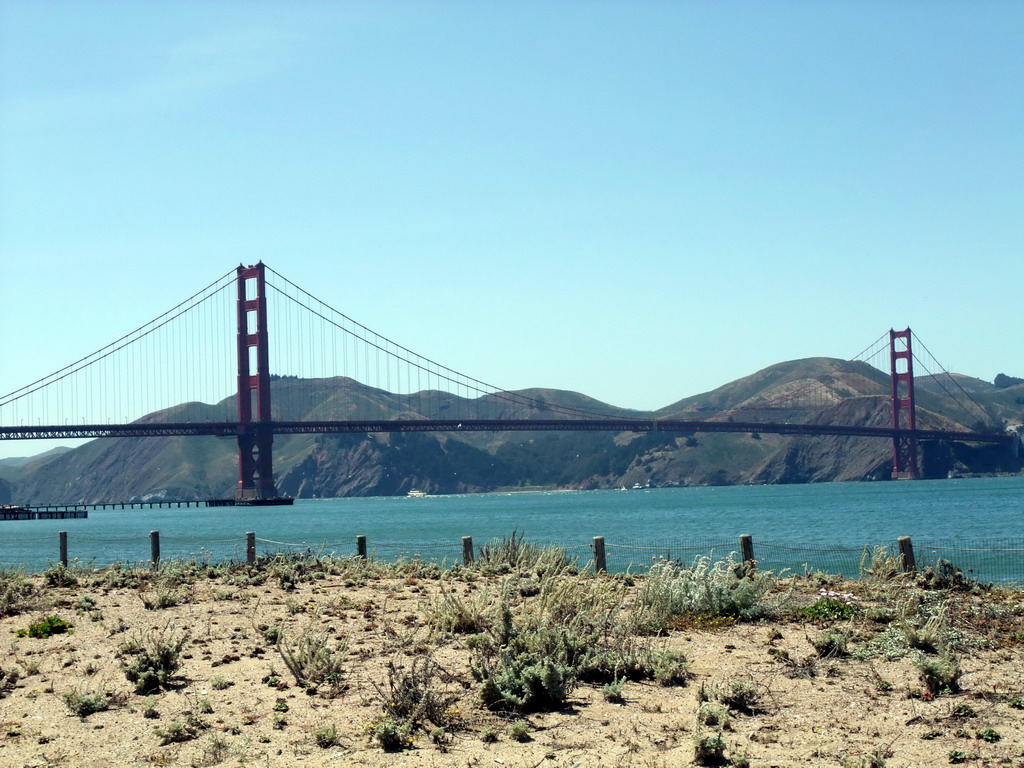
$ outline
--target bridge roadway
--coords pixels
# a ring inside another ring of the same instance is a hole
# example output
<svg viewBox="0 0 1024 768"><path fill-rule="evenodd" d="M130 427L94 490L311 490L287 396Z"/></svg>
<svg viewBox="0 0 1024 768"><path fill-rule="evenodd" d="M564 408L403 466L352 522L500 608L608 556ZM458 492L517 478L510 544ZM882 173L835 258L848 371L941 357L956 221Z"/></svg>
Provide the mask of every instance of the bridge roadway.
<svg viewBox="0 0 1024 768"><path fill-rule="evenodd" d="M662 432L693 433L758 433L821 436L850 436L888 438L913 437L919 440L949 440L1014 445L1015 436L1003 433L982 433L944 430L910 430L885 427L726 421L609 418L611 419L449 420L314 421L280 421L246 424L235 422L137 423L131 424L0 426L0 440L21 439L64 439L175 436L212 436L228 438L269 428L275 434L323 434L409 432L570 431L629 431L641 433Z"/></svg>

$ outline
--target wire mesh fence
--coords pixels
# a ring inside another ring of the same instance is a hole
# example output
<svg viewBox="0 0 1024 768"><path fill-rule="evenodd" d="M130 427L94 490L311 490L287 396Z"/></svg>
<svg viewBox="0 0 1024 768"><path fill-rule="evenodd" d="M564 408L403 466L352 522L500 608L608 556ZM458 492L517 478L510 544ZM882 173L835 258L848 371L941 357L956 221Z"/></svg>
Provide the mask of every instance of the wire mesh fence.
<svg viewBox="0 0 1024 768"><path fill-rule="evenodd" d="M985 582L990 581L998 583L1024 582L1024 539L1010 539L996 542L988 541L978 542L931 540L914 541L914 549L918 568L935 567L941 561L952 563L970 578Z"/></svg>
<svg viewBox="0 0 1024 768"><path fill-rule="evenodd" d="M0 568L39 572L62 560L62 554L77 565L98 569L117 565L147 567L155 560L196 560L209 563L244 562L251 556L247 536L212 538L161 535L155 532L147 536L100 536L76 535L66 537L66 552L61 549L58 535L19 540L17 548L0 544ZM466 562L465 540L436 539L426 540L350 540L284 541L253 536L253 557L283 554L323 557L353 557L361 554L378 561L424 561L449 566ZM923 540L911 542L918 571L935 567L944 560L972 580L1002 584L1024 584L1024 539L984 540ZM876 554L899 557L897 542L866 542L860 546L798 546L753 538L752 558L759 570L783 574L820 572L858 578ZM701 558L741 560L739 536L733 541L721 539L622 539L603 541L604 568L610 572L641 572L654 563L668 561L685 568ZM594 539L573 540L529 540L529 545L562 548L568 560L581 569L596 568ZM501 539L470 541L471 550L477 558L483 549L501 543Z"/></svg>

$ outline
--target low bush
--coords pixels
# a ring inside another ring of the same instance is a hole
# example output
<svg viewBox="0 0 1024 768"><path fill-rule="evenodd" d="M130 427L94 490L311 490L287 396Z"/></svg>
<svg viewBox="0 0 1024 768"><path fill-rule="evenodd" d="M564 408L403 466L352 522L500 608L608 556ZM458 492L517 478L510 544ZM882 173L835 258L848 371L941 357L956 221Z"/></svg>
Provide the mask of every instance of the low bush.
<svg viewBox="0 0 1024 768"><path fill-rule="evenodd" d="M770 573L749 573L732 556L716 561L704 557L698 558L690 567L681 567L674 563L665 561L654 564L641 584L633 609L633 623L638 632L661 633L674 618L685 616L716 617L730 617L741 620L750 620L761 616L772 610L763 601L776 582Z"/></svg>
<svg viewBox="0 0 1024 768"><path fill-rule="evenodd" d="M950 591L969 591L986 588L992 586L982 584L976 580L965 576L962 570L947 560L939 559L934 566L928 566L917 576L918 585L924 589Z"/></svg>
<svg viewBox="0 0 1024 768"><path fill-rule="evenodd" d="M136 693L147 694L171 688L174 676L181 665L181 652L188 639L188 632L178 632L169 625L165 625L162 629L139 633L122 643L121 652L126 678L134 684Z"/></svg>
<svg viewBox="0 0 1024 768"><path fill-rule="evenodd" d="M2 698L10 691L14 688L20 678L20 670L16 667L4 668L0 667L0 698Z"/></svg>
<svg viewBox="0 0 1024 768"><path fill-rule="evenodd" d="M624 703L623 691L624 679L614 679L613 681L603 686L601 692L604 699L610 703Z"/></svg>
<svg viewBox="0 0 1024 768"><path fill-rule="evenodd" d="M694 755L693 763L702 766L710 766L721 765L726 762L725 753L726 746L724 740L717 734L698 734L693 735Z"/></svg>
<svg viewBox="0 0 1024 768"><path fill-rule="evenodd" d="M731 725L732 717L728 708L720 704L709 702L703 702L699 707L697 713L697 722L698 726L704 726L723 730L727 730Z"/></svg>
<svg viewBox="0 0 1024 768"><path fill-rule="evenodd" d="M442 585L440 594L427 603L425 611L428 624L439 631L456 634L482 633L490 625L489 610L494 601L492 595L486 590L477 591L474 597L463 599L453 590Z"/></svg>
<svg viewBox="0 0 1024 768"><path fill-rule="evenodd" d="M317 728L314 732L314 742L321 748L326 749L337 744L338 740L337 729L333 724L328 724Z"/></svg>
<svg viewBox="0 0 1024 768"><path fill-rule="evenodd" d="M183 721L172 721L165 728L153 730L159 739L162 746L174 743L186 742L198 738L201 732L209 728L207 723L191 712L186 712Z"/></svg>
<svg viewBox="0 0 1024 768"><path fill-rule="evenodd" d="M959 682L962 672L958 659L950 653L946 652L940 655L939 659L930 659L922 655L915 662L921 680L928 694L932 696L960 691Z"/></svg>
<svg viewBox="0 0 1024 768"><path fill-rule="evenodd" d="M23 572L17 570L0 568L0 617L15 615L28 609L34 602L37 592L36 588Z"/></svg>
<svg viewBox="0 0 1024 768"><path fill-rule="evenodd" d="M521 718L512 722L509 727L509 734L512 739L519 742L524 742L530 740L529 731L529 723Z"/></svg>
<svg viewBox="0 0 1024 768"><path fill-rule="evenodd" d="M68 587L77 586L79 582L78 575L76 569L59 562L55 564L51 563L50 567L43 573L43 577L48 586L55 587Z"/></svg>
<svg viewBox="0 0 1024 768"><path fill-rule="evenodd" d="M515 653L505 652L500 655L495 666L482 672L477 667L474 672L481 681L480 696L483 705L490 709L522 712L555 710L563 706L576 681L572 668L532 653Z"/></svg>
<svg viewBox="0 0 1024 768"><path fill-rule="evenodd" d="M374 685L382 703L385 716L406 724L406 731L410 734L418 730L425 731L432 726L452 729L457 723L457 711L451 707L458 697L443 689L443 678L449 679L429 656L416 656L410 662L390 660L386 668L386 679L382 685Z"/></svg>
<svg viewBox="0 0 1024 768"><path fill-rule="evenodd" d="M717 701L732 710L748 713L754 712L761 698L761 691L753 681L739 678L732 678L724 680L715 681L701 689L700 698L706 701Z"/></svg>
<svg viewBox="0 0 1024 768"><path fill-rule="evenodd" d="M799 613L809 619L821 622L833 622L851 618L859 610L851 594L830 593L821 590L822 596L813 604L799 609Z"/></svg>
<svg viewBox="0 0 1024 768"><path fill-rule="evenodd" d="M862 555L860 565L860 576L862 580L867 580L879 583L886 583L906 578L902 557L899 553L895 553L886 546L878 546L872 550L865 546Z"/></svg>
<svg viewBox="0 0 1024 768"><path fill-rule="evenodd" d="M62 699L70 711L78 717L83 719L94 713L107 710L116 697L108 692L97 692L85 693L77 691L71 691L63 694Z"/></svg>
<svg viewBox="0 0 1024 768"><path fill-rule="evenodd" d="M291 673L300 687L319 691L329 696L337 695L343 688L343 673L345 657L347 652L347 640L332 637L326 632L319 629L314 617L299 633L294 639L289 639L284 632L277 644L277 648L285 665Z"/></svg>
<svg viewBox="0 0 1024 768"><path fill-rule="evenodd" d="M846 633L838 631L834 629L830 629L823 632L811 640L811 642L818 656L824 658L832 658L844 656L848 655L848 637Z"/></svg>
<svg viewBox="0 0 1024 768"><path fill-rule="evenodd" d="M73 625L64 619L56 615L46 616L46 617L40 621L31 623L27 628L18 630L17 635L20 637L27 637L43 639L48 638L55 634L61 634L69 632L73 629Z"/></svg>
<svg viewBox="0 0 1024 768"><path fill-rule="evenodd" d="M409 723L393 716L385 714L371 722L365 730L372 740L378 743L386 751L397 751L412 747L413 743Z"/></svg>
<svg viewBox="0 0 1024 768"><path fill-rule="evenodd" d="M163 584L158 584L153 589L141 592L140 597L146 610L162 610L176 606L187 601L187 591L180 587L170 586Z"/></svg>
<svg viewBox="0 0 1024 768"><path fill-rule="evenodd" d="M538 576L549 575L561 572L570 565L564 549L557 547L547 547L526 542L523 535L513 531L510 537L496 539L480 548L474 562L474 567L485 573L511 573L534 574Z"/></svg>

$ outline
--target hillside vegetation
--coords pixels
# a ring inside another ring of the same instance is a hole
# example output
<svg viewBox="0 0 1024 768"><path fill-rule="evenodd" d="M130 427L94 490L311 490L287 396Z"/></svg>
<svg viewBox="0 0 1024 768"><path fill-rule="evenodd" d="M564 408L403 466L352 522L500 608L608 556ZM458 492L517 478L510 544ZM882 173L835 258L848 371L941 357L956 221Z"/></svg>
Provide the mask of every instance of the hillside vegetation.
<svg viewBox="0 0 1024 768"><path fill-rule="evenodd" d="M886 440L848 437L794 437L758 433L740 434L506 432L502 433L419 433L368 435L278 435L273 446L278 491L298 498L403 494L414 488L433 493L457 493L542 487L586 489L643 486L791 483L888 479L892 448ZM232 496L237 477L235 440L203 437L99 439L74 450L0 467L0 495L21 503L81 503L143 499L200 499ZM646 414L605 404L579 393L546 389L523 390L535 404L523 405L492 397L482 399L500 418L551 418L550 405L612 416L695 419L730 411L737 421L785 421L886 426L891 423L888 377L869 365L826 358L811 358L778 364L718 388ZM276 419L309 420L320 418L446 418L460 406L459 397L438 393L394 394L341 378L317 382L282 377L271 384ZM944 388L928 378L918 382L918 426L962 430L1021 423L1024 412L1024 383L1000 387L960 376L956 384L977 403L972 415L965 414ZM935 478L957 473L1020 472L1022 463L1002 449L954 444L922 444L924 472ZM231 399L207 407L214 422L234 406ZM147 416L144 421L174 421L177 408ZM802 399L813 388L817 407L808 412Z"/></svg>

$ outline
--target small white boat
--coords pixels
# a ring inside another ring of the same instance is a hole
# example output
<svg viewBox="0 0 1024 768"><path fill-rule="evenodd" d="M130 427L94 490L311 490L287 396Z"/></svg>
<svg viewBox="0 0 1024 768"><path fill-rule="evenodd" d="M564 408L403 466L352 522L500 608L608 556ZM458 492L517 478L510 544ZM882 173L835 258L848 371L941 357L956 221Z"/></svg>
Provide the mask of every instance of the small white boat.
<svg viewBox="0 0 1024 768"><path fill-rule="evenodd" d="M420 498L425 497L428 495L425 491L413 489L407 493L407 497L414 498Z"/></svg>
<svg viewBox="0 0 1024 768"><path fill-rule="evenodd" d="M635 483L632 487L633 490L640 490L644 488L639 483Z"/></svg>

